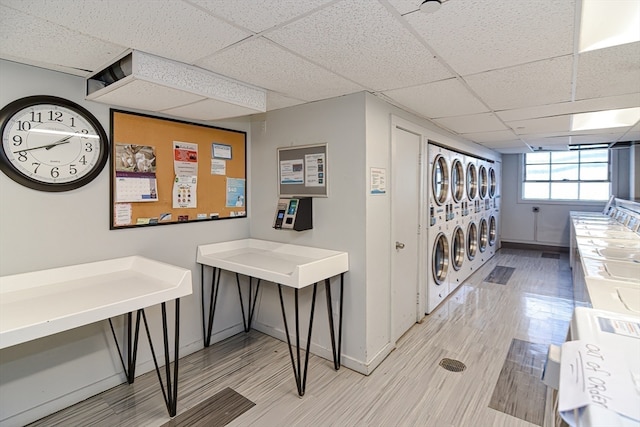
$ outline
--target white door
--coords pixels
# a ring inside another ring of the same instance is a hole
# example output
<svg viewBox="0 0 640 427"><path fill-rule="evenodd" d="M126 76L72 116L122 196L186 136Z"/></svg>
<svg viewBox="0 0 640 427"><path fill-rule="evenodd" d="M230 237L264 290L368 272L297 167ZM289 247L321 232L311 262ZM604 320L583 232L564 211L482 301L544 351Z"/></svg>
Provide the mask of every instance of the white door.
<svg viewBox="0 0 640 427"><path fill-rule="evenodd" d="M392 138L392 194L391 198L392 208L392 240L391 286L392 292L392 330L394 342L419 320L417 314L418 306L419 255L420 251L419 227L421 194L420 177L420 166L421 136L398 127L394 126Z"/></svg>

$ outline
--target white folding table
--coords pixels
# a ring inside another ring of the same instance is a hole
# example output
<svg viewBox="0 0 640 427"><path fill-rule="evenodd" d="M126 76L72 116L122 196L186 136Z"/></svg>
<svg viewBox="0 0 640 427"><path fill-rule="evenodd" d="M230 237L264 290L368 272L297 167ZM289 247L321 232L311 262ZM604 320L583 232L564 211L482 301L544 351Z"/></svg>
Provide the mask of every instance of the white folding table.
<svg viewBox="0 0 640 427"><path fill-rule="evenodd" d="M156 370L169 415L175 417L177 406L177 396L179 341L179 299L192 293L191 271L168 264L138 256L126 257L0 277L0 349L12 346L81 326L108 319L126 376L129 383L134 381L140 318L144 322ZM166 387L163 383L151 339L144 309L161 303L165 357ZM173 379L171 374L166 308L166 301L175 300L175 338ZM127 314L127 362L125 363L110 318ZM136 312L135 331L132 331L132 312Z"/></svg>
<svg viewBox="0 0 640 427"><path fill-rule="evenodd" d="M198 246L197 262L201 264L201 274L203 331L205 347L210 345L211 336L221 270L235 272L245 332L250 330L261 280L275 283L278 287L284 325L292 365L299 395L303 396L305 392L308 363L317 288L318 282L324 281L326 290L327 306L334 365L334 369L339 370L342 333L342 318L344 274L348 269L348 253L324 249L253 239L245 239ZM299 315L299 290L313 284L313 292L303 371L300 353ZM296 357L293 352L282 292L283 285L294 289L295 315ZM339 316L337 331L338 342L336 347L336 333L334 325L330 278L340 275ZM208 315L205 315L204 288L204 265L213 267ZM249 297L246 311L240 284L239 274L249 276ZM253 278L257 279L255 289L252 293Z"/></svg>

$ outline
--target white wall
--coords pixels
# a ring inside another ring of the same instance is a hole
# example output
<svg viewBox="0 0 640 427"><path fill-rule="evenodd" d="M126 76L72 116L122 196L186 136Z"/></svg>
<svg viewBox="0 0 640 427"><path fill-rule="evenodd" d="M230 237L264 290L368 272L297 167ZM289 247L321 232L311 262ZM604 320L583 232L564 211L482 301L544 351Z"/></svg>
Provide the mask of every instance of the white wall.
<svg viewBox="0 0 640 427"><path fill-rule="evenodd" d="M365 250L364 159L365 147L364 94L356 94L268 112L253 119L252 164L250 194L253 207L251 213L251 237L349 252L349 271L345 274L343 360L345 366L362 372L365 359L365 297L367 289L364 254ZM277 148L312 144L328 143L327 169L329 198L313 198L313 229L301 232L272 229L277 200ZM284 339L277 289L272 286L263 286L255 328ZM320 286L317 298L312 352L331 359L331 348L326 309L324 286ZM309 304L311 297L308 289L300 293L304 304L302 329L306 330ZM337 282L333 286L334 307L337 306Z"/></svg>
<svg viewBox="0 0 640 427"><path fill-rule="evenodd" d="M529 201L520 201L519 196L519 189L521 181L521 173L519 167L521 160L521 155L515 154L503 155L503 179L501 217L501 240L508 242L565 247L569 247L569 211L602 211L606 202L561 203L555 202L545 203ZM633 175L629 176L628 157L628 149L612 150L612 182L613 194L621 198L628 198L629 184L629 179L634 180ZM532 207L540 207L537 214L532 211Z"/></svg>
<svg viewBox="0 0 640 427"><path fill-rule="evenodd" d="M180 354L184 355L202 348L202 331L200 313L200 270L195 261L197 245L249 237L249 218L109 231L109 173L106 167L96 179L80 189L61 193L40 192L21 186L0 172L0 276L136 254L159 260L192 270L194 295L182 299L181 317ZM124 382L124 377L107 322L102 322L9 348L0 350L0 422L4 425L21 425ZM87 101L83 98L84 79L77 77L0 60L0 105L5 105L14 100L29 95L54 95L69 99L85 107L95 115L109 134L109 106ZM240 331L241 317L237 306L237 293L230 291L221 293L215 325L215 341ZM145 339L141 338L137 373L141 374L153 368ZM159 308L147 310L156 345L162 343ZM250 132L248 123L236 122L216 125ZM173 313L173 304L168 304L169 313ZM251 214L251 199L247 210Z"/></svg>
<svg viewBox="0 0 640 427"><path fill-rule="evenodd" d="M373 370L395 346L391 336L392 309L391 290L391 266L390 262L393 249L391 231L391 193L393 174L391 167L391 147L392 125L396 125L422 136L422 138L437 142L456 150L497 161L501 158L500 154L479 145L454 136L428 121L395 107L372 95L366 93L366 163L364 173L366 177L366 245L367 317L366 321L367 331L367 357L366 362L369 371ZM368 194L369 184L369 172L371 167L387 169L387 192L384 196ZM429 187L428 172L424 186ZM426 169L428 158L422 160Z"/></svg>

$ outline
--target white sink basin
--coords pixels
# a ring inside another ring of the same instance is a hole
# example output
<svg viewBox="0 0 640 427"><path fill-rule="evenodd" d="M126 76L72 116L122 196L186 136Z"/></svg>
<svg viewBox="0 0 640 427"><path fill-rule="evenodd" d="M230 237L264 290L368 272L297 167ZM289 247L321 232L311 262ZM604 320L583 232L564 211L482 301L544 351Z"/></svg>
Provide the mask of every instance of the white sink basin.
<svg viewBox="0 0 640 427"><path fill-rule="evenodd" d="M640 263L598 259L585 257L581 260L585 275L585 278L590 277L605 279L609 279L640 284Z"/></svg>
<svg viewBox="0 0 640 427"><path fill-rule="evenodd" d="M575 229L578 230L596 231L600 230L621 231L625 231L629 229L620 223L610 224L606 223L592 224L579 223L574 225Z"/></svg>
<svg viewBox="0 0 640 427"><path fill-rule="evenodd" d="M640 236L632 231L627 229L628 230L618 230L614 231L602 230L594 230L576 229L575 232L576 236L584 236L597 238L604 239L611 239L634 240L640 240Z"/></svg>
<svg viewBox="0 0 640 427"><path fill-rule="evenodd" d="M593 246L603 248L610 248L623 249L636 250L640 249L640 240L623 240L607 239L584 237L577 237L577 242L578 246Z"/></svg>
<svg viewBox="0 0 640 427"><path fill-rule="evenodd" d="M635 250L626 248L605 247L587 246L579 246L580 256L606 260L608 259L620 261L633 262L640 263L640 249Z"/></svg>
<svg viewBox="0 0 640 427"><path fill-rule="evenodd" d="M586 283L589 296L593 308L624 314L628 314L636 316L640 315L640 286L625 282L592 278L586 278Z"/></svg>

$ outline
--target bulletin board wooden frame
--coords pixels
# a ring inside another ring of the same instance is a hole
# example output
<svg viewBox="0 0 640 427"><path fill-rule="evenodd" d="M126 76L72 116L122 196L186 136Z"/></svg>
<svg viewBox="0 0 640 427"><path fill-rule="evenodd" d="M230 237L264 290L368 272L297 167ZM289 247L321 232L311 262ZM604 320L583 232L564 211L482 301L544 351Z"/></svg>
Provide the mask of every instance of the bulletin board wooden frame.
<svg viewBox="0 0 640 427"><path fill-rule="evenodd" d="M277 148L278 173L278 191L279 197L328 197L329 192L328 173L328 143L321 143L310 145L283 147ZM297 174L290 169L296 165L302 167L302 171Z"/></svg>
<svg viewBox="0 0 640 427"><path fill-rule="evenodd" d="M222 219L243 218L247 216L246 141L246 132L119 110L111 109L110 119L111 145L110 170L110 229L198 222ZM197 163L197 172L192 168Z"/></svg>

